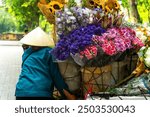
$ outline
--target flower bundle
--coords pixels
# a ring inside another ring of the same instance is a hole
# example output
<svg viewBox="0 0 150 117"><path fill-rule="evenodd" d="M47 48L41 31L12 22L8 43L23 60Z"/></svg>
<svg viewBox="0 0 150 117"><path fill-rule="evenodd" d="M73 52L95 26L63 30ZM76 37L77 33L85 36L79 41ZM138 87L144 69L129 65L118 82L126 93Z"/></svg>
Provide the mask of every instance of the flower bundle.
<svg viewBox="0 0 150 117"><path fill-rule="evenodd" d="M93 39L92 39L95 44L100 46L104 52L106 54L110 56L116 55L116 54L125 52L126 50L130 49L134 49L139 48L145 45L141 42L141 40L137 38L135 32L131 29L126 27L116 28L117 27L109 29L105 32L107 33L103 33L102 36L94 36Z"/></svg>
<svg viewBox="0 0 150 117"><path fill-rule="evenodd" d="M142 40L143 43L145 44L150 41L150 27L146 28L148 27L140 27L142 26L138 27L135 28L136 34L137 37Z"/></svg>
<svg viewBox="0 0 150 117"><path fill-rule="evenodd" d="M101 25L102 28L109 28L115 26L121 26L123 18L123 13L111 14L104 14L104 11L99 8L98 8L91 10L87 8L76 7L72 7L69 9L70 8L65 8L64 11L60 11L56 12L56 23L57 31L56 31L59 37L62 34L68 34L72 31L80 27L81 26L87 26L89 24L97 24Z"/></svg>
<svg viewBox="0 0 150 117"><path fill-rule="evenodd" d="M149 69L150 67L150 47L147 47L149 48L145 48L147 49L144 55L144 60L145 64Z"/></svg>
<svg viewBox="0 0 150 117"><path fill-rule="evenodd" d="M86 8L74 7L73 7L69 9L67 8L66 7L64 11L60 11L56 12L56 24L58 37L59 36L63 34L68 34L72 31L78 28L80 27L78 26L85 26L89 24L90 24L90 12L92 11Z"/></svg>
<svg viewBox="0 0 150 117"><path fill-rule="evenodd" d="M147 38L144 34L145 33L137 29L135 30L136 32L136 34L139 39L141 39L142 42L145 43Z"/></svg>
<svg viewBox="0 0 150 117"><path fill-rule="evenodd" d="M79 25L81 26L85 26L91 23L92 23L91 14L92 16L92 11L91 10L87 8L74 7L73 6L70 10L76 18Z"/></svg>
<svg viewBox="0 0 150 117"><path fill-rule="evenodd" d="M149 68L150 68L150 47L146 46L148 47L145 46L141 48L138 53L139 58L141 61L142 62L143 62L146 67Z"/></svg>
<svg viewBox="0 0 150 117"><path fill-rule="evenodd" d="M100 25L104 28L109 28L118 26L116 27L118 27L122 25L124 14L119 12L115 13L117 14L108 13L110 14L105 14L105 11L104 11L99 8L95 8L97 9L93 9L92 14L93 20L91 20L95 23L97 23L102 24Z"/></svg>
<svg viewBox="0 0 150 117"><path fill-rule="evenodd" d="M126 27L121 27L119 28L115 27L109 29L104 33L101 34L103 35L93 35L91 40L92 40L91 44L86 46L85 47L83 50L79 50L74 56L72 56L76 63L82 66L86 64L88 66L103 66L117 60L119 60L127 55L128 50L136 50L140 48L144 45L141 40L136 37L135 31L130 28Z"/></svg>
<svg viewBox="0 0 150 117"><path fill-rule="evenodd" d="M67 8L67 11L66 12L60 11L56 12L56 27L57 31L56 31L58 36L62 35L64 32L64 34L68 34L70 31L74 30L79 27L79 26L76 19L73 15L72 12L70 12Z"/></svg>
<svg viewBox="0 0 150 117"><path fill-rule="evenodd" d="M100 26L100 25L90 24L86 26L83 26L73 31L67 35L61 35L60 38L61 38L58 42L56 46L52 51L52 54L57 58L55 59L62 60L67 60L65 59L69 58L70 54L76 55L74 54L78 53L83 50L87 47L89 47L88 49L93 49L93 52L92 50L94 57L96 54L96 49L95 51L93 47L90 47L90 45L92 45L92 39L93 35L100 35L106 31Z"/></svg>
<svg viewBox="0 0 150 117"><path fill-rule="evenodd" d="M89 60L97 56L98 51L97 47L93 46L95 45L89 45L91 46L87 46L84 50L80 52L80 56L81 60L85 55L88 60Z"/></svg>
<svg viewBox="0 0 150 117"><path fill-rule="evenodd" d="M124 54L127 50L135 50L140 48L144 45L135 32L135 31L128 27L121 27L123 19L123 13L118 12L105 14L105 13L102 9L98 8L90 10L91 9L85 8L76 7L72 7L70 8L65 8L64 11L60 11L56 12L56 31L59 38L59 40L56 46L51 52L57 60L67 60L71 55L74 59L76 61L82 64L83 63L94 60L102 62L101 59L110 60L110 61L115 59L115 60L119 57L114 57L116 56ZM76 57L78 59L76 60L75 59ZM106 60L105 63L107 63Z"/></svg>

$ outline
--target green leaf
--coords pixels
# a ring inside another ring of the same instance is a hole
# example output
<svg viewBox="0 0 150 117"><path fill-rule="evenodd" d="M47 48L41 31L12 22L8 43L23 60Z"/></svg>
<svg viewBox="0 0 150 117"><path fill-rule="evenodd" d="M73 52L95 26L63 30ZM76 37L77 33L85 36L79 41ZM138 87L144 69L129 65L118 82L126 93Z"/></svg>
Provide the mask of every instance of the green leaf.
<svg viewBox="0 0 150 117"><path fill-rule="evenodd" d="M27 7L31 4L31 0L30 2L26 2L21 5L23 7Z"/></svg>

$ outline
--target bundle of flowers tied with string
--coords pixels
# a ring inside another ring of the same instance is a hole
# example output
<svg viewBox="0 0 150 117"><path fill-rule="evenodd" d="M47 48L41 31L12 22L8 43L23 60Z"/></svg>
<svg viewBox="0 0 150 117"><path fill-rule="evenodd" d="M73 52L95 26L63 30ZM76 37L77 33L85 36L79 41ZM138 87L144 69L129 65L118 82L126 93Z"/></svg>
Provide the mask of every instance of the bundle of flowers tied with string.
<svg viewBox="0 0 150 117"><path fill-rule="evenodd" d="M136 37L136 36L135 32L131 29L126 27L122 27L118 28L111 28L109 29L104 33L100 36L96 35L93 36L91 40L92 40L92 45L90 45L83 50L84 51L79 52L80 58L82 58L83 62L91 66L91 65L96 66L96 65L100 66L104 66L105 64L109 64L109 63L114 61L123 60L125 56L134 51L138 51L144 45L140 39Z"/></svg>
<svg viewBox="0 0 150 117"><path fill-rule="evenodd" d="M110 62L118 60L122 55L126 56L130 50L137 50L141 48L144 44L142 42L136 35L135 31L130 28L126 27L116 27L105 30L99 25L91 24L84 27L80 27L80 28L73 31L67 35L63 35L52 52L53 55L59 60L65 60L69 58L71 56L78 64L82 66L86 64L86 65L93 66L97 65L99 66L103 66L110 63Z"/></svg>
<svg viewBox="0 0 150 117"><path fill-rule="evenodd" d="M140 48L144 45L141 40L137 37L135 31L130 28L126 26L122 27L123 17L123 13L119 12L120 7L112 6L112 9L111 7L107 0L106 0L105 7L106 8L103 8L95 7L91 9L79 7L64 8L64 11L57 11L56 14L56 31L58 39L58 44L57 42L56 46L51 52L57 60L65 61L71 57L73 58L75 62L81 66L87 65L88 66L103 66L110 63L111 62L122 59L130 52L134 50L138 50ZM112 4L116 4L117 0L111 0ZM105 12L107 8L108 12Z"/></svg>
<svg viewBox="0 0 150 117"><path fill-rule="evenodd" d="M104 91L108 86L115 85L112 83L110 83L112 80L110 75L111 67L110 63L116 61L124 59L128 54L134 51L138 51L144 44L142 42L137 36L135 31L130 27L124 26L122 25L124 13L120 12L118 3L116 4L117 0L103 0L106 1L101 8L101 3L96 1L103 1L99 0L86 0L90 3L94 2L94 6L92 8L88 7L77 7L79 6L72 7L64 7L64 9L60 11L56 11L55 16L55 20L56 32L58 41L55 47L50 53L54 56L56 60L61 61L65 61L70 59L70 58L74 60L77 64L83 67L83 71L81 70L82 74L83 88L86 87L87 91L83 91L83 94L87 92L91 85L94 87L91 90L91 92L97 92ZM113 4L109 4L109 1L111 1ZM84 71L87 69L88 73ZM104 79L106 82L103 83ZM103 73L102 77L100 75ZM101 69L104 67L104 70ZM98 70L95 69L98 68Z"/></svg>
<svg viewBox="0 0 150 117"><path fill-rule="evenodd" d="M144 73L149 73L149 49L148 49L150 45L150 28L149 26L144 24L144 25L139 24L135 23L137 24L126 22L124 22L124 25L130 27L130 28L132 27L136 33L136 36L143 42L144 46L145 47L143 47L137 52L138 56L138 60L135 70L131 73L133 74L137 77Z"/></svg>

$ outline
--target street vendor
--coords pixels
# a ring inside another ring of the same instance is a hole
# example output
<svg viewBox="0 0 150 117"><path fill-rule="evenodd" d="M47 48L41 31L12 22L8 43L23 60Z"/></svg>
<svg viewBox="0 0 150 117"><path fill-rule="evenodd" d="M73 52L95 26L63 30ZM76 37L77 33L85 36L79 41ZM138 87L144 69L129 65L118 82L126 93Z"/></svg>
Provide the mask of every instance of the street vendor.
<svg viewBox="0 0 150 117"><path fill-rule="evenodd" d="M60 73L56 62L55 64L52 59L52 55L50 53L51 49L50 46L54 46L54 43L52 39L50 39L48 35L39 27L37 27L22 38L20 42L23 44L28 45L29 45L29 48L24 51L22 58L22 67L18 82L17 81L15 95L16 96L16 100L49 100L53 99L53 96L54 86L56 87L61 95L62 99L75 99L75 96L71 94L66 83L64 81Z"/></svg>

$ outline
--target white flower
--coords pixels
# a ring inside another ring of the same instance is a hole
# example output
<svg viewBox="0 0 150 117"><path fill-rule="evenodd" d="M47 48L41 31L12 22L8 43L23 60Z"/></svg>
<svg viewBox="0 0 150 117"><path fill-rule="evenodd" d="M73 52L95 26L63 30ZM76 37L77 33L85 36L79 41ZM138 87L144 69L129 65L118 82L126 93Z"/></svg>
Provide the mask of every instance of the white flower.
<svg viewBox="0 0 150 117"><path fill-rule="evenodd" d="M145 42L147 39L147 37L145 36L143 36L140 38L143 43L145 43Z"/></svg>
<svg viewBox="0 0 150 117"><path fill-rule="evenodd" d="M147 31L147 36L150 36L150 31Z"/></svg>
<svg viewBox="0 0 150 117"><path fill-rule="evenodd" d="M146 30L150 32L150 27L145 28L148 29Z"/></svg>
<svg viewBox="0 0 150 117"><path fill-rule="evenodd" d="M145 55L144 62L145 60L145 65L148 67L150 67L150 46L145 53L144 57Z"/></svg>
<svg viewBox="0 0 150 117"><path fill-rule="evenodd" d="M144 46L138 51L137 55L138 53L139 58L143 57L144 55L144 50L147 48Z"/></svg>
<svg viewBox="0 0 150 117"><path fill-rule="evenodd" d="M136 32L136 36L140 38L140 37L144 35L144 33L140 31L135 30L138 32Z"/></svg>
<svg viewBox="0 0 150 117"><path fill-rule="evenodd" d="M144 55L146 58L150 58L150 46L145 53L145 55Z"/></svg>
<svg viewBox="0 0 150 117"><path fill-rule="evenodd" d="M136 33L136 35L144 44L147 38L146 35L145 37L143 32L138 30Z"/></svg>
<svg viewBox="0 0 150 117"><path fill-rule="evenodd" d="M146 58L145 59L145 65L148 67L150 67L150 57Z"/></svg>

